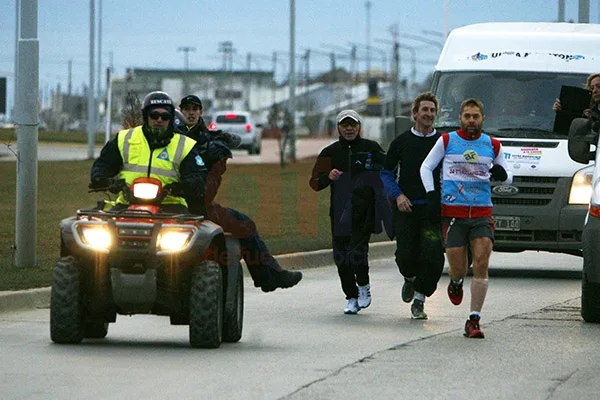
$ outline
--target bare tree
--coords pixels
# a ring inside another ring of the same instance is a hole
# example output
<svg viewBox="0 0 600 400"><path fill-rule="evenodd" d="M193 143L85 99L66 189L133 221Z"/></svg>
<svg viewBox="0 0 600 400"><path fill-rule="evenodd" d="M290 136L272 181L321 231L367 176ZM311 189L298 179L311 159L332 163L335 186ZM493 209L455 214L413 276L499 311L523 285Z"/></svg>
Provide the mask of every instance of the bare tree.
<svg viewBox="0 0 600 400"><path fill-rule="evenodd" d="M142 107L141 101L135 92L129 91L126 96L125 105L121 113L123 120L123 125L124 129L132 128L143 124Z"/></svg>
<svg viewBox="0 0 600 400"><path fill-rule="evenodd" d="M281 108L276 105L278 104L273 104L269 113L268 122L271 129L276 130L280 133L278 136L279 153L280 157L280 164L281 168L284 168L286 164L286 152L289 140L289 133L292 128L293 123L291 114L287 108Z"/></svg>

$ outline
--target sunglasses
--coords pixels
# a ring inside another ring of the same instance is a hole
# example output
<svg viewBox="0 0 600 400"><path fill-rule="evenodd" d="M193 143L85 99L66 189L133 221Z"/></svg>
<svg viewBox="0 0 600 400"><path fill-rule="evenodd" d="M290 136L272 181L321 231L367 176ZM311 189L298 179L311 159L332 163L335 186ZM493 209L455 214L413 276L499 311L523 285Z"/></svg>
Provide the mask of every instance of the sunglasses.
<svg viewBox="0 0 600 400"><path fill-rule="evenodd" d="M159 113L161 112L152 112L149 114L149 118L154 120L158 120L160 117L163 121L167 121L171 119L172 117L173 116L169 113L167 112Z"/></svg>

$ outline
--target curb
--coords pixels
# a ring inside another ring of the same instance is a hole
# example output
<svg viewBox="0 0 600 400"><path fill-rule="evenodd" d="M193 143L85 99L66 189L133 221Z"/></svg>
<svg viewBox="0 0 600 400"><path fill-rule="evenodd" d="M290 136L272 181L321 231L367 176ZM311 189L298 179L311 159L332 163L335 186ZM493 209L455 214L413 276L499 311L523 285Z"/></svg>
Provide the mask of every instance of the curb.
<svg viewBox="0 0 600 400"><path fill-rule="evenodd" d="M50 287L36 289L0 292L0 313L15 311L36 309L43 308L49 308L50 304ZM310 252L286 254L274 256L283 268L292 270L297 269L304 269L315 268L333 265L333 257L331 249L324 249ZM376 259L387 258L393 256L396 245L395 241L381 242L371 243L369 247L369 259Z"/></svg>
<svg viewBox="0 0 600 400"><path fill-rule="evenodd" d="M28 290L12 291L0 292L0 313L6 312L42 308L48 308L50 303L50 287L46 287L44 288L32 289Z"/></svg>

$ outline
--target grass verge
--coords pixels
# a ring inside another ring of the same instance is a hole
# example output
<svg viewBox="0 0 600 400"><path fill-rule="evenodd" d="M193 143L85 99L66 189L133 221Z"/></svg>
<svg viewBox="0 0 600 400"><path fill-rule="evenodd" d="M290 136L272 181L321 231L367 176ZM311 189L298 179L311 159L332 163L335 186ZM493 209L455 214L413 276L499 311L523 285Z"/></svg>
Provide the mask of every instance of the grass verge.
<svg viewBox="0 0 600 400"><path fill-rule="evenodd" d="M308 182L313 161L304 161L288 165L283 171L278 165L268 164L244 165L229 165L217 200L222 204L238 209L254 218L260 233L273 254L279 254L317 250L331 247L330 229L328 212L329 202L329 189L317 193L308 187ZM29 268L15 268L14 263L15 220L16 210L16 170L14 162L0 162L1 186L0 214L6 220L0 227L0 290L16 290L48 286L51 282L52 270L58 256L60 239L59 224L62 219L71 216L79 208L91 207L104 197L99 193L87 194L91 161L38 162L37 228L31 227L37 231L37 266Z"/></svg>

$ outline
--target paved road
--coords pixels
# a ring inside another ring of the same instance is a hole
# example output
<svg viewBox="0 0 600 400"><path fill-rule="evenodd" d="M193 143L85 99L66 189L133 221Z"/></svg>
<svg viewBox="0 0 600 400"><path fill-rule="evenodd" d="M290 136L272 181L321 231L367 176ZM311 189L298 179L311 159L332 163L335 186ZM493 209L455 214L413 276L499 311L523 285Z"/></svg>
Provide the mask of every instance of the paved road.
<svg viewBox="0 0 600 400"><path fill-rule="evenodd" d="M45 161L70 160L83 160L87 159L87 145L50 143L40 142L38 146L38 161ZM279 150L277 141L274 139L262 139L261 155L248 155L247 151L237 150L234 151L234 158L229 162L234 163L279 163ZM296 153L299 159L315 156L324 147L333 141L330 139L305 139L301 138L297 140ZM0 161L16 161L17 146L15 142L10 148L5 144L0 144ZM99 155L101 147L95 147L95 158Z"/></svg>
<svg viewBox="0 0 600 400"><path fill-rule="evenodd" d="M48 309L0 314L0 394L7 399L88 398L156 398L331 399L385 399L488 398L511 399L597 399L600 392L600 345L600 325L582 323L579 314L580 279L493 278L482 318L486 340L468 340L461 335L469 304L468 282L464 305L453 307L446 298L444 276L438 292L426 302L429 321L412 321L409 317L409 307L400 300L401 280L392 259L372 262L373 305L355 316L342 315L344 303L334 266L305 270L305 277L298 287L265 295L247 281L244 334L240 342L212 350L195 350L188 347L187 326L170 326L166 317L147 316L119 317L105 340L90 341L78 346L62 346L49 343ZM544 269L581 269L579 258L543 253L524 253L520 255L493 253L493 265L507 269L542 264Z"/></svg>

